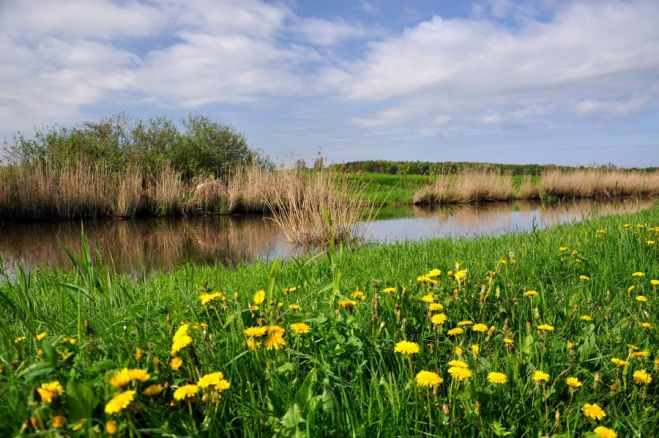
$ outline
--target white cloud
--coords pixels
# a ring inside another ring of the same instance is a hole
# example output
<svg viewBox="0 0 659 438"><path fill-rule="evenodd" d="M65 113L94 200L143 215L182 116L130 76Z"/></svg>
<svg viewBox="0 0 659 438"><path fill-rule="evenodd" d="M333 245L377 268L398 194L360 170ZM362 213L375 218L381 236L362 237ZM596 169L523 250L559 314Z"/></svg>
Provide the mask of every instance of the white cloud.
<svg viewBox="0 0 659 438"><path fill-rule="evenodd" d="M650 100L646 97L635 97L625 101L617 101L592 99L578 102L575 107L576 112L581 115L608 119L615 118L624 117L636 114L646 108Z"/></svg>
<svg viewBox="0 0 659 438"><path fill-rule="evenodd" d="M366 27L360 24L350 23L340 19L332 20L328 20L316 18L301 18L294 23L293 28L293 32L301 36L307 41L320 46L332 46L340 42L353 39L362 39L368 36L374 36L381 32Z"/></svg>

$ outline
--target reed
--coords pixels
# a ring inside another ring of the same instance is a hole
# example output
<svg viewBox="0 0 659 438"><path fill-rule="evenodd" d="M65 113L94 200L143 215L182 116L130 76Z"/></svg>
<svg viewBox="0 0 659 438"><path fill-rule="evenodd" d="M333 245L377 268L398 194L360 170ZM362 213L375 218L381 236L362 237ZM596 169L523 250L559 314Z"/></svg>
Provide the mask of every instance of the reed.
<svg viewBox="0 0 659 438"><path fill-rule="evenodd" d="M656 196L659 192L659 172L650 172L628 171L589 169L569 172L551 171L544 172L541 177L542 192L558 197L581 197L585 198L600 197L612 197L638 195L643 196Z"/></svg>

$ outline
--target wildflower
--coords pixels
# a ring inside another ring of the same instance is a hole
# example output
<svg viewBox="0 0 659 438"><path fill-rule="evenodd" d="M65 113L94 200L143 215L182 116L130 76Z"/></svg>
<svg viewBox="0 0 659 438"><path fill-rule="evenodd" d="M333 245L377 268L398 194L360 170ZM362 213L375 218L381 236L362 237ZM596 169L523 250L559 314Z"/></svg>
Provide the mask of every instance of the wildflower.
<svg viewBox="0 0 659 438"><path fill-rule="evenodd" d="M354 290L356 291L352 292L351 297L352 298L356 300L358 299L363 301L364 299L365 301L365 295L363 291L359 290Z"/></svg>
<svg viewBox="0 0 659 438"><path fill-rule="evenodd" d="M478 332L485 332L489 329L488 328L486 324L478 323L472 326L472 330Z"/></svg>
<svg viewBox="0 0 659 438"><path fill-rule="evenodd" d="M51 422L53 428L56 429L61 429L66 423L66 418L61 415L57 415L52 417Z"/></svg>
<svg viewBox="0 0 659 438"><path fill-rule="evenodd" d="M417 281L421 283L436 284L438 283L438 280L435 279L426 275L422 275L418 277L417 276Z"/></svg>
<svg viewBox="0 0 659 438"><path fill-rule="evenodd" d="M14 339L14 343L18 344L26 340L28 338L25 336L21 336Z"/></svg>
<svg viewBox="0 0 659 438"><path fill-rule="evenodd" d="M470 348L471 351L474 356L476 356L479 354L480 350L480 346L477 344L472 344Z"/></svg>
<svg viewBox="0 0 659 438"><path fill-rule="evenodd" d="M529 291L525 291L523 294L524 297L528 297L533 298L538 296L539 295L537 291L533 290L527 290Z"/></svg>
<svg viewBox="0 0 659 438"><path fill-rule="evenodd" d="M128 390L114 397L106 404L105 409L105 413L111 415L116 414L127 408L131 404L135 397L136 391L132 390Z"/></svg>
<svg viewBox="0 0 659 438"><path fill-rule="evenodd" d="M190 325L186 323L181 325L174 335L172 339L173 345L170 353L173 357L181 351L192 343L192 338L188 334L189 326Z"/></svg>
<svg viewBox="0 0 659 438"><path fill-rule="evenodd" d="M472 325L474 323L470 320L463 320L457 323L458 328L459 327Z"/></svg>
<svg viewBox="0 0 659 438"><path fill-rule="evenodd" d="M396 287L387 287L382 290L383 292L388 294L393 293L394 293L398 290L397 289Z"/></svg>
<svg viewBox="0 0 659 438"><path fill-rule="evenodd" d="M338 301L338 303L340 307L345 309L348 308L353 308L357 304L356 301L347 299L342 299Z"/></svg>
<svg viewBox="0 0 659 438"><path fill-rule="evenodd" d="M37 341L41 341L42 340L48 335L47 332L43 332L36 335L35 338Z"/></svg>
<svg viewBox="0 0 659 438"><path fill-rule="evenodd" d="M252 312L256 312L261 308L257 305L249 305L249 310Z"/></svg>
<svg viewBox="0 0 659 438"><path fill-rule="evenodd" d="M282 333L278 331L268 335L264 342L264 344L267 350L279 350L287 344L284 338Z"/></svg>
<svg viewBox="0 0 659 438"><path fill-rule="evenodd" d="M647 302L648 300L649 299L645 296L643 295L639 295L635 297L635 300L639 302Z"/></svg>
<svg viewBox="0 0 659 438"><path fill-rule="evenodd" d="M448 362L449 367L457 367L468 368L468 364L463 361L459 360L452 360Z"/></svg>
<svg viewBox="0 0 659 438"><path fill-rule="evenodd" d="M179 357L175 357L171 360L170 365L171 369L175 371L178 371L181 367L183 364L183 360Z"/></svg>
<svg viewBox="0 0 659 438"><path fill-rule="evenodd" d="M244 330L244 335L248 337L260 337L264 336L267 332L267 326L263 326L261 327L249 327Z"/></svg>
<svg viewBox="0 0 659 438"><path fill-rule="evenodd" d="M402 354L409 357L414 354L420 353L420 347L418 343L407 341L400 341L395 345L394 352Z"/></svg>
<svg viewBox="0 0 659 438"><path fill-rule="evenodd" d="M110 381L111 384L117 388L120 389L128 385L133 381L137 380L143 382L149 379L150 375L144 370L140 369L131 369L125 368L115 373Z"/></svg>
<svg viewBox="0 0 659 438"><path fill-rule="evenodd" d="M548 324L542 324L538 326L538 330L543 331L554 331L555 329L554 327Z"/></svg>
<svg viewBox="0 0 659 438"><path fill-rule="evenodd" d="M647 373L646 369L640 369L642 370L638 370L633 373L633 379L636 384L643 385L648 385L652 382L652 378L650 374L648 373Z"/></svg>
<svg viewBox="0 0 659 438"><path fill-rule="evenodd" d="M628 365L629 362L615 357L613 357L612 359L611 357L611 362L617 366L620 367Z"/></svg>
<svg viewBox="0 0 659 438"><path fill-rule="evenodd" d="M213 292L215 293L206 293L199 296L200 301L202 305L206 305L213 302L218 299L222 299L224 297L222 293L218 292Z"/></svg>
<svg viewBox="0 0 659 438"><path fill-rule="evenodd" d="M641 325L642 328L646 329L650 329L652 328L652 324L648 322L642 322Z"/></svg>
<svg viewBox="0 0 659 438"><path fill-rule="evenodd" d="M636 289L636 286L634 285L630 286L629 286L627 290L628 295L629 294L635 289Z"/></svg>
<svg viewBox="0 0 659 438"><path fill-rule="evenodd" d="M118 427L117 423L115 420L111 420L107 422L105 426L105 430L108 435L113 435L117 433Z"/></svg>
<svg viewBox="0 0 659 438"><path fill-rule="evenodd" d="M437 373L429 371L421 370L423 371L418 372L415 377L416 385L420 387L430 387L434 388L440 385L444 381Z"/></svg>
<svg viewBox="0 0 659 438"><path fill-rule="evenodd" d="M565 246L561 246L560 248L559 246L559 251L562 252L569 250L567 249L569 248Z"/></svg>
<svg viewBox="0 0 659 438"><path fill-rule="evenodd" d="M581 408L584 415L590 418L595 420L599 420L603 419L606 415L602 408L597 404L591 404L587 403Z"/></svg>
<svg viewBox="0 0 659 438"><path fill-rule="evenodd" d="M463 381L472 377L473 375L472 371L467 368L463 367L451 367L448 369L448 373L452 376L451 377L459 381Z"/></svg>
<svg viewBox="0 0 659 438"><path fill-rule="evenodd" d="M215 385L214 389L219 392L222 392L230 388L231 385L230 382L224 379L222 379Z"/></svg>
<svg viewBox="0 0 659 438"><path fill-rule="evenodd" d="M189 384L180 387L175 390L173 396L175 400L183 400L194 397L198 393L199 389L198 385Z"/></svg>
<svg viewBox="0 0 659 438"><path fill-rule="evenodd" d="M653 279L650 281L651 285L656 286L658 286L659 284L659 280L657 279Z"/></svg>
<svg viewBox="0 0 659 438"><path fill-rule="evenodd" d="M456 336L461 334L465 332L464 331L463 329L459 327L455 327L447 331L447 334L452 336Z"/></svg>
<svg viewBox="0 0 659 438"><path fill-rule="evenodd" d="M434 325L440 325L444 323L447 319L447 316L443 313L439 313L441 314L436 314L431 317L431 323Z"/></svg>
<svg viewBox="0 0 659 438"><path fill-rule="evenodd" d="M164 387L160 384L153 384L144 389L143 394L150 397L154 397L160 394L164 389Z"/></svg>
<svg viewBox="0 0 659 438"><path fill-rule="evenodd" d="M76 338L68 337L64 337L62 340L63 343L66 343L70 345L74 345L77 343L77 339Z"/></svg>
<svg viewBox="0 0 659 438"><path fill-rule="evenodd" d="M633 273L632 272L632 277L640 278L645 276L645 273L643 272L638 271Z"/></svg>
<svg viewBox="0 0 659 438"><path fill-rule="evenodd" d="M514 340L510 338L503 338L503 342L507 345L512 345L514 344Z"/></svg>
<svg viewBox="0 0 659 438"><path fill-rule="evenodd" d="M467 277L468 273L468 269L463 269L465 270L460 270L454 273L453 277L455 278L456 282L461 283Z"/></svg>
<svg viewBox="0 0 659 438"><path fill-rule="evenodd" d="M544 372L540 370L536 370L533 375L532 379L536 382L548 382L549 378L549 374Z"/></svg>
<svg viewBox="0 0 659 438"><path fill-rule="evenodd" d="M609 428L602 426L598 426L592 431L600 438L617 438L617 435L615 431Z"/></svg>
<svg viewBox="0 0 659 438"><path fill-rule="evenodd" d="M301 309L300 305L298 304L290 304L288 307L289 310L292 311L300 311Z"/></svg>
<svg viewBox="0 0 659 438"><path fill-rule="evenodd" d="M498 372L490 372L487 377L488 381L493 384L504 384L508 381L507 377L504 373Z"/></svg>
<svg viewBox="0 0 659 438"><path fill-rule="evenodd" d="M287 293L291 293L297 291L298 287L296 286L294 287L288 287L283 289L284 293L289 294Z"/></svg>
<svg viewBox="0 0 659 438"><path fill-rule="evenodd" d="M444 306L440 303L434 303L434 302L429 304L428 309L431 311L440 311L444 310Z"/></svg>
<svg viewBox="0 0 659 438"><path fill-rule="evenodd" d="M577 377L567 377L566 380L566 384L572 389L576 389L582 386L582 384Z"/></svg>
<svg viewBox="0 0 659 438"><path fill-rule="evenodd" d="M304 323L294 323L290 325L291 330L296 334L305 334L310 332L311 328L308 324Z"/></svg>
<svg viewBox="0 0 659 438"><path fill-rule="evenodd" d="M581 320L586 321L591 321L594 319L589 315L582 315L580 318Z"/></svg>
<svg viewBox="0 0 659 438"><path fill-rule="evenodd" d="M252 301L254 305L258 305L262 304L265 300L266 296L266 294L264 290L258 290L253 296Z"/></svg>
<svg viewBox="0 0 659 438"><path fill-rule="evenodd" d="M630 354L629 356L631 359L640 358L645 358L649 357L649 352L647 351L638 351Z"/></svg>
<svg viewBox="0 0 659 438"><path fill-rule="evenodd" d="M424 295L420 300L426 303L431 303L433 302L435 298L433 293L431 293Z"/></svg>
<svg viewBox="0 0 659 438"><path fill-rule="evenodd" d="M51 381L53 382L43 383L37 390L37 391L43 404L49 404L60 396L64 393L64 389L59 381Z"/></svg>
<svg viewBox="0 0 659 438"><path fill-rule="evenodd" d="M579 278L581 281L590 281L590 277L589 277L585 275L580 275Z"/></svg>
<svg viewBox="0 0 659 438"><path fill-rule="evenodd" d="M436 268L434 268L426 274L427 276L432 278L440 276L442 271Z"/></svg>
<svg viewBox="0 0 659 438"><path fill-rule="evenodd" d="M201 388L206 388L206 387L218 384L222 379L223 381L224 376L222 372L213 372L205 375L198 381L197 385Z"/></svg>
<svg viewBox="0 0 659 438"><path fill-rule="evenodd" d="M459 359L462 355L462 351L463 352L462 348L458 345L454 347L454 352L457 356Z"/></svg>

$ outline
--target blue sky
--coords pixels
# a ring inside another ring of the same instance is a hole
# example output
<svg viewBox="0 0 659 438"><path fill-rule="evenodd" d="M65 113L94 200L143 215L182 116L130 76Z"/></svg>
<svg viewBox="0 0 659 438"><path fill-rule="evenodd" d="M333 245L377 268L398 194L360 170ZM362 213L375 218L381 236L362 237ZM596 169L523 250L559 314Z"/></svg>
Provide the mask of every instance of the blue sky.
<svg viewBox="0 0 659 438"><path fill-rule="evenodd" d="M368 159L505 162L509 163L614 164L625 166L659 166L659 2L652 0L626 1L494 0L326 1L192 0L130 1L116 0L0 0L0 137L10 140L16 130L30 135L36 127L100 119L121 112L137 118L164 115L177 120L194 111L231 125L248 136L249 143L279 161L312 160L319 150L333 162Z"/></svg>

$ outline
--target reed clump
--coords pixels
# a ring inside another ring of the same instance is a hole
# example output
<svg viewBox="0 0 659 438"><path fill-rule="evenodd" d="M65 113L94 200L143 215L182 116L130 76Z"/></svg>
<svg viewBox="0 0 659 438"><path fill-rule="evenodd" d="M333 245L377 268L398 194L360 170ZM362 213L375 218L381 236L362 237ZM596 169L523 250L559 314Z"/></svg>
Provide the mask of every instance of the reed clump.
<svg viewBox="0 0 659 438"><path fill-rule="evenodd" d="M552 171L545 171L541 177L541 186L544 193L559 197L579 197L583 198L633 196L655 196L659 194L659 172L650 172L630 171L589 169L570 172Z"/></svg>
<svg viewBox="0 0 659 438"><path fill-rule="evenodd" d="M426 187L415 194L413 201L414 205L451 203L464 203L508 200L512 198L513 188L513 180L512 175L495 172L487 172L467 171L457 175L440 175L434 184Z"/></svg>

